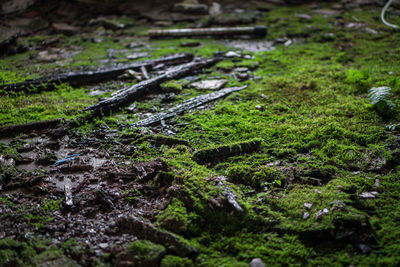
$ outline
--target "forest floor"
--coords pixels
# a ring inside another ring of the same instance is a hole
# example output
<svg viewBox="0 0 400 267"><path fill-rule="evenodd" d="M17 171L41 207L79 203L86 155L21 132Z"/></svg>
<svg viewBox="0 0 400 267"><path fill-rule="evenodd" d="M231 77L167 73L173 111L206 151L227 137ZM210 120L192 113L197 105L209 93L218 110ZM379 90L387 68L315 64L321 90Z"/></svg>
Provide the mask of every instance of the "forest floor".
<svg viewBox="0 0 400 267"><path fill-rule="evenodd" d="M89 24L70 36L59 34L40 34L18 38L18 44L29 50L0 58L0 85L75 70L83 70L157 58L178 53L192 53L197 57L210 58L216 54L224 56L218 63L165 83L116 111L92 117L83 109L111 96L113 92L147 79L142 71L128 71L114 79L82 86L60 83L54 87L28 88L18 92L2 87L0 101L0 124L3 130L0 145L0 265L7 266L245 266L258 257L268 266L293 265L332 266L397 266L400 261L400 114L400 32L381 24L378 7L366 7L349 10L325 4L292 7L279 7L257 14L257 25L268 25L268 36L263 39L223 38L149 40L146 36L148 24L138 24L126 17L113 17L115 23ZM137 127L134 123L180 104L186 100L213 91L196 89L195 81L225 79L225 87L248 86L225 97L145 127ZM54 126L9 133L5 129L11 124L65 118ZM384 95L375 106L367 93L372 87L391 87L391 95ZM163 74L167 68L162 65L147 71L150 78ZM387 19L400 24L399 17L389 15ZM177 27L193 26L193 23L180 23ZM76 155L63 162L56 162L70 155ZM118 29L118 23L127 25Z"/></svg>

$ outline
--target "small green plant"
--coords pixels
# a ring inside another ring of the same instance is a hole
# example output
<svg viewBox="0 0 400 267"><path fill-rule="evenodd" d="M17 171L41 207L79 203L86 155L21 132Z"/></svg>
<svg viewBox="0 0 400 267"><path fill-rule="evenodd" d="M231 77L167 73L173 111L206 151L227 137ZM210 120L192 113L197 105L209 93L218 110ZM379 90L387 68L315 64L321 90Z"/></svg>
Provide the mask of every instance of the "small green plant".
<svg viewBox="0 0 400 267"><path fill-rule="evenodd" d="M391 100L392 95L390 87L374 87L369 90L369 92L368 97L370 102L379 115L383 117L389 117L393 115L393 110L394 112L395 107L394 103Z"/></svg>

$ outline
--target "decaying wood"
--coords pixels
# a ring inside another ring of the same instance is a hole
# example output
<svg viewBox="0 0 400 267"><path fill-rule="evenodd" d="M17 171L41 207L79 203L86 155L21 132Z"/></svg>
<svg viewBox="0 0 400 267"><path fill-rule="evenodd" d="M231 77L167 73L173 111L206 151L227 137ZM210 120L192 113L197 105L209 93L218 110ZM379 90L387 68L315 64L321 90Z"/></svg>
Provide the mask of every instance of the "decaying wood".
<svg viewBox="0 0 400 267"><path fill-rule="evenodd" d="M174 253L180 256L187 256L196 255L198 252L198 250L187 243L180 237L172 233L156 228L151 222L144 218L140 217L136 215L131 215L131 216L124 218L119 219L118 224L121 231L126 231L132 233L140 239L148 240L155 243L164 245L169 250Z"/></svg>
<svg viewBox="0 0 400 267"><path fill-rule="evenodd" d="M138 98L148 94L159 87L161 83L173 79L175 79L189 75L198 70L212 65L216 63L222 59L219 58L214 58L183 64L172 68L168 70L163 74L153 78L141 82L125 89L121 91L117 94L98 103L89 107L85 108L84 111L92 111L95 116L101 115L103 113L108 113L119 109L129 104L134 100Z"/></svg>
<svg viewBox="0 0 400 267"><path fill-rule="evenodd" d="M203 163L208 163L217 162L229 157L247 153L251 153L255 151L260 147L261 143L261 139L253 139L246 141L217 146L196 151L193 155L193 159L198 163L202 164Z"/></svg>
<svg viewBox="0 0 400 267"><path fill-rule="evenodd" d="M234 87L222 89L218 91L203 95L198 96L188 100L179 105L169 109L167 111L158 113L146 119L137 122L132 125L132 127L136 127L147 126L161 121L167 119L171 118L186 111L210 102L226 96L231 93L234 92L245 89L248 86L243 86L241 87Z"/></svg>
<svg viewBox="0 0 400 267"><path fill-rule="evenodd" d="M0 136L6 136L26 132L24 133L35 130L40 130L51 127L54 127L61 123L64 119L60 118L58 119L49 120L41 121L31 122L23 124L11 125L1 126L0 129Z"/></svg>
<svg viewBox="0 0 400 267"><path fill-rule="evenodd" d="M46 88L51 88L62 82L66 82L74 86L97 82L112 79L120 75L125 71L129 69L140 71L143 68L150 70L154 67L161 64L168 65L175 65L189 62L193 59L193 55L187 54L179 54L152 60L148 60L126 64L122 64L117 66L87 71L70 72L61 74L57 74L53 76L48 76L16 83L0 85L0 90L11 91L21 91L25 89L34 87L38 90Z"/></svg>

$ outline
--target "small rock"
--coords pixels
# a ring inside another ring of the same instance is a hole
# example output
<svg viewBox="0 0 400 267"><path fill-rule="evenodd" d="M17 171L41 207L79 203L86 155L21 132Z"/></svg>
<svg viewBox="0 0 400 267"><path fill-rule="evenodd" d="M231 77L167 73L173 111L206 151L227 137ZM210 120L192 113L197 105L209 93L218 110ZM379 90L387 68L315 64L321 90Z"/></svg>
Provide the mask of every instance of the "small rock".
<svg viewBox="0 0 400 267"><path fill-rule="evenodd" d="M137 109L137 108L136 104L132 104L126 108L127 111L131 113L135 113Z"/></svg>
<svg viewBox="0 0 400 267"><path fill-rule="evenodd" d="M372 199L376 197L378 193L379 192L373 191L371 192L363 192L360 194L359 195L360 198L367 199Z"/></svg>
<svg viewBox="0 0 400 267"><path fill-rule="evenodd" d="M227 80L223 79L218 79L214 80L206 80L192 83L191 86L197 90L218 90L222 88L227 82Z"/></svg>
<svg viewBox="0 0 400 267"><path fill-rule="evenodd" d="M347 24L346 23L345 27L351 29L357 29L361 28L365 25L364 23L356 22L351 22Z"/></svg>
<svg viewBox="0 0 400 267"><path fill-rule="evenodd" d="M252 260L249 265L251 267L264 267L266 266L263 261L259 258L256 258L252 259Z"/></svg>
<svg viewBox="0 0 400 267"><path fill-rule="evenodd" d="M230 58L234 57L238 57L242 56L238 53L233 51L229 51L225 54L226 57L230 57Z"/></svg>
<svg viewBox="0 0 400 267"><path fill-rule="evenodd" d="M302 20L311 20L312 18L310 15L306 14L299 14L295 15L296 17Z"/></svg>
<svg viewBox="0 0 400 267"><path fill-rule="evenodd" d="M321 190L317 189L313 190L318 194L320 195L322 193Z"/></svg>
<svg viewBox="0 0 400 267"><path fill-rule="evenodd" d="M289 39L290 40L288 40L283 44L286 46L290 46L293 42L293 41Z"/></svg>
<svg viewBox="0 0 400 267"><path fill-rule="evenodd" d="M371 248L368 246L364 244L358 244L357 247L360 251L361 253L365 254L369 254L371 252Z"/></svg>
<svg viewBox="0 0 400 267"><path fill-rule="evenodd" d="M289 39L285 37L283 38L278 38L274 40L274 43L277 44L283 44L287 42L288 40Z"/></svg>
<svg viewBox="0 0 400 267"><path fill-rule="evenodd" d="M370 34L374 35L378 35L378 32L375 30L367 27L366 29L365 27L365 31Z"/></svg>
<svg viewBox="0 0 400 267"><path fill-rule="evenodd" d="M263 111L265 109L260 105L256 105L255 108L256 109L260 111Z"/></svg>
<svg viewBox="0 0 400 267"><path fill-rule="evenodd" d="M311 209L313 204L311 203L304 203L304 207L308 209L309 211Z"/></svg>
<svg viewBox="0 0 400 267"><path fill-rule="evenodd" d="M248 70L248 68L244 67L238 67L240 68L235 68L235 70L233 71L238 72L247 72Z"/></svg>
<svg viewBox="0 0 400 267"><path fill-rule="evenodd" d="M99 96L104 94L105 92L106 94L106 91L100 90L93 90L89 92L88 95L93 96Z"/></svg>
<svg viewBox="0 0 400 267"><path fill-rule="evenodd" d="M109 244L107 243L100 243L99 246L101 249L105 249L109 247Z"/></svg>
<svg viewBox="0 0 400 267"><path fill-rule="evenodd" d="M325 208L323 210L319 210L316 215L315 218L315 220L319 220L320 219L325 215L329 213L329 210Z"/></svg>
<svg viewBox="0 0 400 267"><path fill-rule="evenodd" d="M79 30L79 28L74 26L63 23L53 23L52 26L55 31L55 32L64 34L69 36L74 34L78 32Z"/></svg>
<svg viewBox="0 0 400 267"><path fill-rule="evenodd" d="M248 79L249 79L249 74L246 72L238 72L240 73L236 73L236 78L240 81L244 81Z"/></svg>
<svg viewBox="0 0 400 267"><path fill-rule="evenodd" d="M307 220L310 216L309 212L304 212L303 215L303 220Z"/></svg>

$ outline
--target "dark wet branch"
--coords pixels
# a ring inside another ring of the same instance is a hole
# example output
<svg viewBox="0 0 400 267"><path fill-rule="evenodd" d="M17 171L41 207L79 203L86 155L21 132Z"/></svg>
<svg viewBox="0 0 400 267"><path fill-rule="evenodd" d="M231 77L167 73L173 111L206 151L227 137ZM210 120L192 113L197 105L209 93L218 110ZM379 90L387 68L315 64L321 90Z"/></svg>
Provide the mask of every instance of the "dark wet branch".
<svg viewBox="0 0 400 267"><path fill-rule="evenodd" d="M100 68L95 70L72 72L43 77L37 79L33 79L18 83L0 85L0 90L9 91L21 91L30 88L35 88L38 90L42 90L46 88L53 88L53 86L62 82L66 82L74 86L104 81L112 79L122 74L126 70L130 69L138 71L142 71L143 69L150 70L155 66L162 64L167 65L175 65L189 62L193 59L193 55L187 54L178 54L176 55L168 56L158 59L148 60L126 64L105 68Z"/></svg>
<svg viewBox="0 0 400 267"><path fill-rule="evenodd" d="M85 108L84 111L92 111L94 116L100 116L103 114L107 114L111 111L115 111L129 104L133 101L150 93L159 87L161 83L166 81L183 77L193 73L203 68L208 67L216 63L222 59L218 58L211 58L213 59L208 59L192 62L177 66L168 70L163 74L148 80L146 80L127 88L121 91L117 94L98 103L89 107Z"/></svg>
<svg viewBox="0 0 400 267"><path fill-rule="evenodd" d="M213 101L226 96L233 92L245 89L248 86L244 86L240 87L234 87L222 89L218 91L203 95L198 96L188 100L179 105L169 109L164 112L158 113L146 119L137 122L132 125L132 127L136 127L147 126L161 121L167 119L171 118L186 111L205 104L209 102Z"/></svg>

